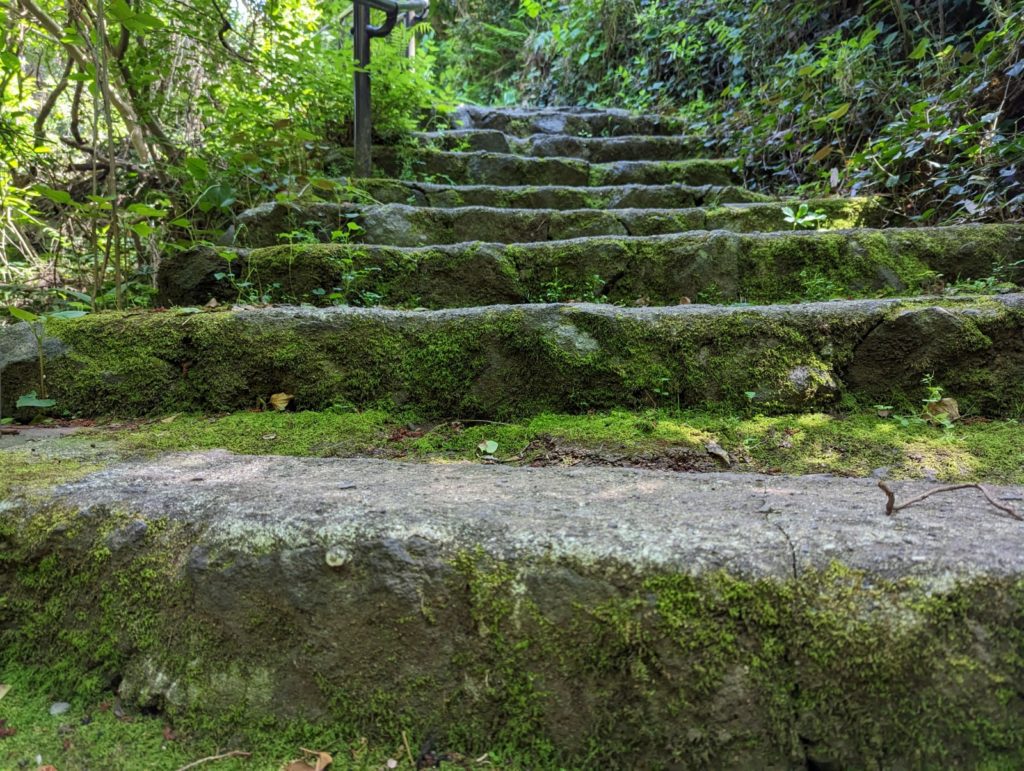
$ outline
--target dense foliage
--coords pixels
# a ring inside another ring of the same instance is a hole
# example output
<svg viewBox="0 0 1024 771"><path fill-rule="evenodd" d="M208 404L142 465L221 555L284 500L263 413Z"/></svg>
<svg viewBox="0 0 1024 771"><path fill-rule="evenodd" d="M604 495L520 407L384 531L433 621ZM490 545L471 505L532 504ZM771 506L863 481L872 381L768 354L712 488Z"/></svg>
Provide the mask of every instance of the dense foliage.
<svg viewBox="0 0 1024 771"><path fill-rule="evenodd" d="M788 3L760 0L527 0L521 1L461 0L447 18L458 23L439 24L437 46L443 74L471 101L587 104L684 113L714 152L742 156L753 182L771 188L789 187L836 193L892 193L899 212L933 224L953 218L1020 219L1024 214L1024 139L1020 133L1024 107L1024 5L1018 0L800 0Z"/></svg>
<svg viewBox="0 0 1024 771"><path fill-rule="evenodd" d="M1024 5L1018 0L797 0L791 3L744 0L434 0L431 23L374 43L376 130L386 139L410 130L424 110L450 104L450 92L475 103L589 104L682 114L707 145L709 155L740 157L752 188L820 194L890 194L893 213L931 224L960 220L1012 220L1024 217ZM328 177L323 159L350 138L352 62L348 0L99 0L67 4L51 0L0 0L0 302L41 309L122 307L151 302L154 271L162 256L197 242L221 242L234 214L264 200L309 197L340 201L350 192ZM404 54L413 33L426 37L411 60Z"/></svg>
<svg viewBox="0 0 1024 771"><path fill-rule="evenodd" d="M0 0L0 298L39 306L107 307L146 303L151 295L153 271L162 253L199 241L216 241L238 210L265 200L315 194L329 200L344 193L322 173L326 151L349 138L352 109L351 3L344 0L279 0L228 3L221 0L98 0L84 4L39 0ZM444 102L430 74L430 56L405 57L410 31L400 28L390 39L374 43L376 129L385 136L409 131L421 110Z"/></svg>

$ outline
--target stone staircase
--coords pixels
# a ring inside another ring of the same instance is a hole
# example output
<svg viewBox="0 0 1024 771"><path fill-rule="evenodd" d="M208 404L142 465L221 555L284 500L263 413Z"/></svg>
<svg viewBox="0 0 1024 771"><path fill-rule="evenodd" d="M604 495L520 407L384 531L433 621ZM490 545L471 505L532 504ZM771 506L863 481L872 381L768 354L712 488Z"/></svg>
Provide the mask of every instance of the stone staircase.
<svg viewBox="0 0 1024 771"><path fill-rule="evenodd" d="M401 464L383 460L232 455L219 451L142 457L92 433L88 440L0 454L8 470L3 538L9 557L0 570L7 629L31 628L36 600L85 625L86 641L144 624L146 635L126 635L115 657L97 664L85 650L50 643L19 655L42 663L59 656L102 669L126 700L178 714L329 721L372 736L431 735L460 753L501 748L510 768L790 768L1012 766L1024 758L1024 676L1019 655L1024 528L970 492L939 494L892 519L876 480L587 468L518 469L481 443L482 465ZM1024 225L906 227L877 198L783 200L744 190L736 161L701 158L701 142L672 120L617 111L460 109L448 130L418 133L411 146L376 148L381 179L343 179L348 203L271 203L242 214L231 248L193 250L165 260L159 278L162 311L101 315L0 328L3 415L38 382L41 349L49 394L70 414L173 421L182 412L213 414L267 407L276 394L299 411L384 410L437 424L512 421L542 414L632 411L695 409L804 416L840 408L918 411L938 383L964 413L996 425L1024 414L1024 293L936 294L953 281L1019 281L1024 267ZM72 587L39 578L48 554L59 554ZM731 456L711 442L708 461L730 471ZM33 458L66 466L58 487ZM1012 509L1024 490L1007 486L992 493ZM931 489L918 481L899 488L900 497ZM98 595L105 614L82 621Z"/></svg>

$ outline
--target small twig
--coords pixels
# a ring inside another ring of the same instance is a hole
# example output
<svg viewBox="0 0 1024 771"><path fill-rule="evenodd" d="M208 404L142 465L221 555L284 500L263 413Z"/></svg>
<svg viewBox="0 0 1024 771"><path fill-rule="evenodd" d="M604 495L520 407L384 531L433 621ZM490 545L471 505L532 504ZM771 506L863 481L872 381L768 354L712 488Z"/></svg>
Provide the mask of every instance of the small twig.
<svg viewBox="0 0 1024 771"><path fill-rule="evenodd" d="M186 771L206 763L232 758L250 758L252 753L249 752L236 750L221 754L202 758L180 767L177 771Z"/></svg>
<svg viewBox="0 0 1024 771"><path fill-rule="evenodd" d="M878 486L887 495L886 514L891 517L897 512L923 500L935 494L963 489L976 489L980 491L991 505L1018 521L1024 521L1024 517L1012 506L998 501L987 488L980 484L972 483L950 485L937 487L910 499L896 506L895 493L885 480L879 481Z"/></svg>

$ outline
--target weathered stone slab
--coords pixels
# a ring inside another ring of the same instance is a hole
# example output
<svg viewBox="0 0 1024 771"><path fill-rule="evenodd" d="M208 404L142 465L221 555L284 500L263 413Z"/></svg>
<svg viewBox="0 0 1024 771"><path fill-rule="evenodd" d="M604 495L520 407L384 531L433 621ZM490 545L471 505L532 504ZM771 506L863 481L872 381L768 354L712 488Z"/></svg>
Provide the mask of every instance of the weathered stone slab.
<svg viewBox="0 0 1024 771"><path fill-rule="evenodd" d="M651 236L697 230L727 230L737 232L793 230L782 210L795 204L780 202L726 205L712 208L575 210L480 207L433 208L394 204L360 207L329 205L263 204L239 216L238 244L249 247L274 246L293 236L296 227L326 243L349 221L358 221L363 229L358 238L361 243L401 246L424 246L476 241L512 243L570 239L601 235ZM808 201L809 207L826 215L825 229L880 226L885 213L870 199L831 198Z"/></svg>
<svg viewBox="0 0 1024 771"><path fill-rule="evenodd" d="M678 183L693 185L730 185L739 181L735 160L625 161L613 163L591 163L576 158L538 157L478 151L463 152L387 147L374 148L374 169L389 177L398 177L460 185L493 185L512 186L535 185L588 186L608 186L632 184L659 185ZM351 170L351 154L339 153L339 167L344 174Z"/></svg>
<svg viewBox="0 0 1024 771"><path fill-rule="evenodd" d="M962 414L1019 415L1024 395L1024 294L977 300L859 301L759 307L683 306L668 308L621 308L603 305L524 305L432 312L337 308L287 307L205 312L112 313L46 322L46 344L61 352L46 359L48 390L62 411L83 416L111 414L129 416L186 411L226 411L256 407L280 391L294 395L293 408L317 410L333 406L406 408L427 415L484 418L648 405L719 405L782 412L825 408L843 396L919 409L925 375L959 401ZM16 395L32 389L39 375L36 359L28 352L3 367L5 413ZM949 312L957 321L941 327L950 337L938 345L929 337L932 317ZM900 338L898 367L880 352L877 340ZM0 329L0 349L22 332L17 326Z"/></svg>
<svg viewBox="0 0 1024 771"><path fill-rule="evenodd" d="M600 164L624 161L674 161L698 158L706 154L701 143L692 137L680 136L625 136L603 137L578 137L563 135L537 134L521 139L513 139L510 146L513 152L536 157L573 157Z"/></svg>
<svg viewBox="0 0 1024 771"><path fill-rule="evenodd" d="M478 129L456 129L447 131L415 133L415 138L434 149L452 151L486 151L500 153L513 153L526 156L552 158L576 158L595 163L644 160L657 161L683 160L703 156L705 152L702 144L694 138L683 136L636 136L584 137L559 134L536 134L522 138L510 137L497 131Z"/></svg>
<svg viewBox="0 0 1024 771"><path fill-rule="evenodd" d="M512 153L509 142L509 137L499 131L480 129L450 129L442 131L417 132L412 135L415 139L436 149L452 151L485 151L499 153Z"/></svg>
<svg viewBox="0 0 1024 771"><path fill-rule="evenodd" d="M1019 758L1024 708L1004 692L1024 688L1019 661L1019 620L1024 611L1024 526L1001 517L974 492L943 493L889 519L874 481L600 470L530 469L235 456L214 452L119 464L48 493L39 489L4 500L2 594L6 599L0 659L47 667L69 693L82 675L117 685L125 702L168 711L177 725L217 725L232 736L270 720L283 729L293 720L338 726L384 741L400 730L479 753L495 746L536 767L632 767L640 757L692 767L695 748L708 768L982 766L982 760ZM899 485L900 497L923 492L927 484ZM1000 489L996 496L1018 502L1024 489ZM46 628L72 628L76 635L40 634Z"/></svg>
<svg viewBox="0 0 1024 771"><path fill-rule="evenodd" d="M534 242L513 244L464 243L415 248L352 244L299 244L236 254L230 265L217 250L197 250L166 257L158 274L159 300L163 305L203 305L212 297L224 302L239 299L238 281L275 301L329 304L341 298L357 305L366 291L385 305L442 308L512 302L601 298L624 304L671 305L688 300L711 302L787 302L813 296L819 299L899 291L915 294L934 284L937 273L948 278L987 277L1000 270L1009 278L1020 278L1019 260L1024 259L1024 226L1000 225L902 229L764 233L694 232L652 237L618 236L544 241L560 228L581 231L665 222L649 212L615 212L537 213L532 210L496 214L493 210L444 210L386 207L368 211L365 223L372 240L397 242L446 241L491 237ZM681 226L690 215L696 224L739 222L753 213L750 209L679 212L668 217L668 227ZM506 222L504 235L497 232L497 222Z"/></svg>
<svg viewBox="0 0 1024 771"><path fill-rule="evenodd" d="M636 115L623 110L594 110L582 108L553 108L529 109L465 106L456 111L452 118L453 126L466 129L489 129L516 136L528 136L534 134L560 134L580 137L636 135L676 135L685 133L685 124L681 121L659 115Z"/></svg>
<svg viewBox="0 0 1024 771"><path fill-rule="evenodd" d="M592 187L556 185L529 185L507 186L481 185L449 185L386 179L349 179L353 188L364 192L375 202L437 207L478 206L518 208L583 209L652 208L681 208L739 203L769 202L772 198L737 186L688 185L679 184L661 185L631 185Z"/></svg>

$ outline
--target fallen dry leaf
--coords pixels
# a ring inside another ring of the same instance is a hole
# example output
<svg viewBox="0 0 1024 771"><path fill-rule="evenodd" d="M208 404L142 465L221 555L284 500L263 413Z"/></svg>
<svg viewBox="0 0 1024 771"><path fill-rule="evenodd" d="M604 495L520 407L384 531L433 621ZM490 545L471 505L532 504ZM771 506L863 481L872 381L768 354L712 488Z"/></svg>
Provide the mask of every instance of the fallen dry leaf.
<svg viewBox="0 0 1024 771"><path fill-rule="evenodd" d="M7 684L0 683L0 699L3 699L11 689L11 685Z"/></svg>
<svg viewBox="0 0 1024 771"><path fill-rule="evenodd" d="M312 757L292 761L285 766L282 771L325 771L333 762L333 758L329 753L309 750L305 748L300 748L301 751Z"/></svg>
<svg viewBox="0 0 1024 771"><path fill-rule="evenodd" d="M930 422L938 424L949 422L957 422L960 418L960 414L958 404L956 400L947 396L939 401L928 403L924 410L926 419Z"/></svg>
<svg viewBox="0 0 1024 771"><path fill-rule="evenodd" d="M270 403L273 408L278 411L285 411L294 397L294 395L281 392L282 393L277 393L271 396Z"/></svg>
<svg viewBox="0 0 1024 771"><path fill-rule="evenodd" d="M6 727L6 719L0 717L0 739L5 738L12 736L16 733L16 728Z"/></svg>

